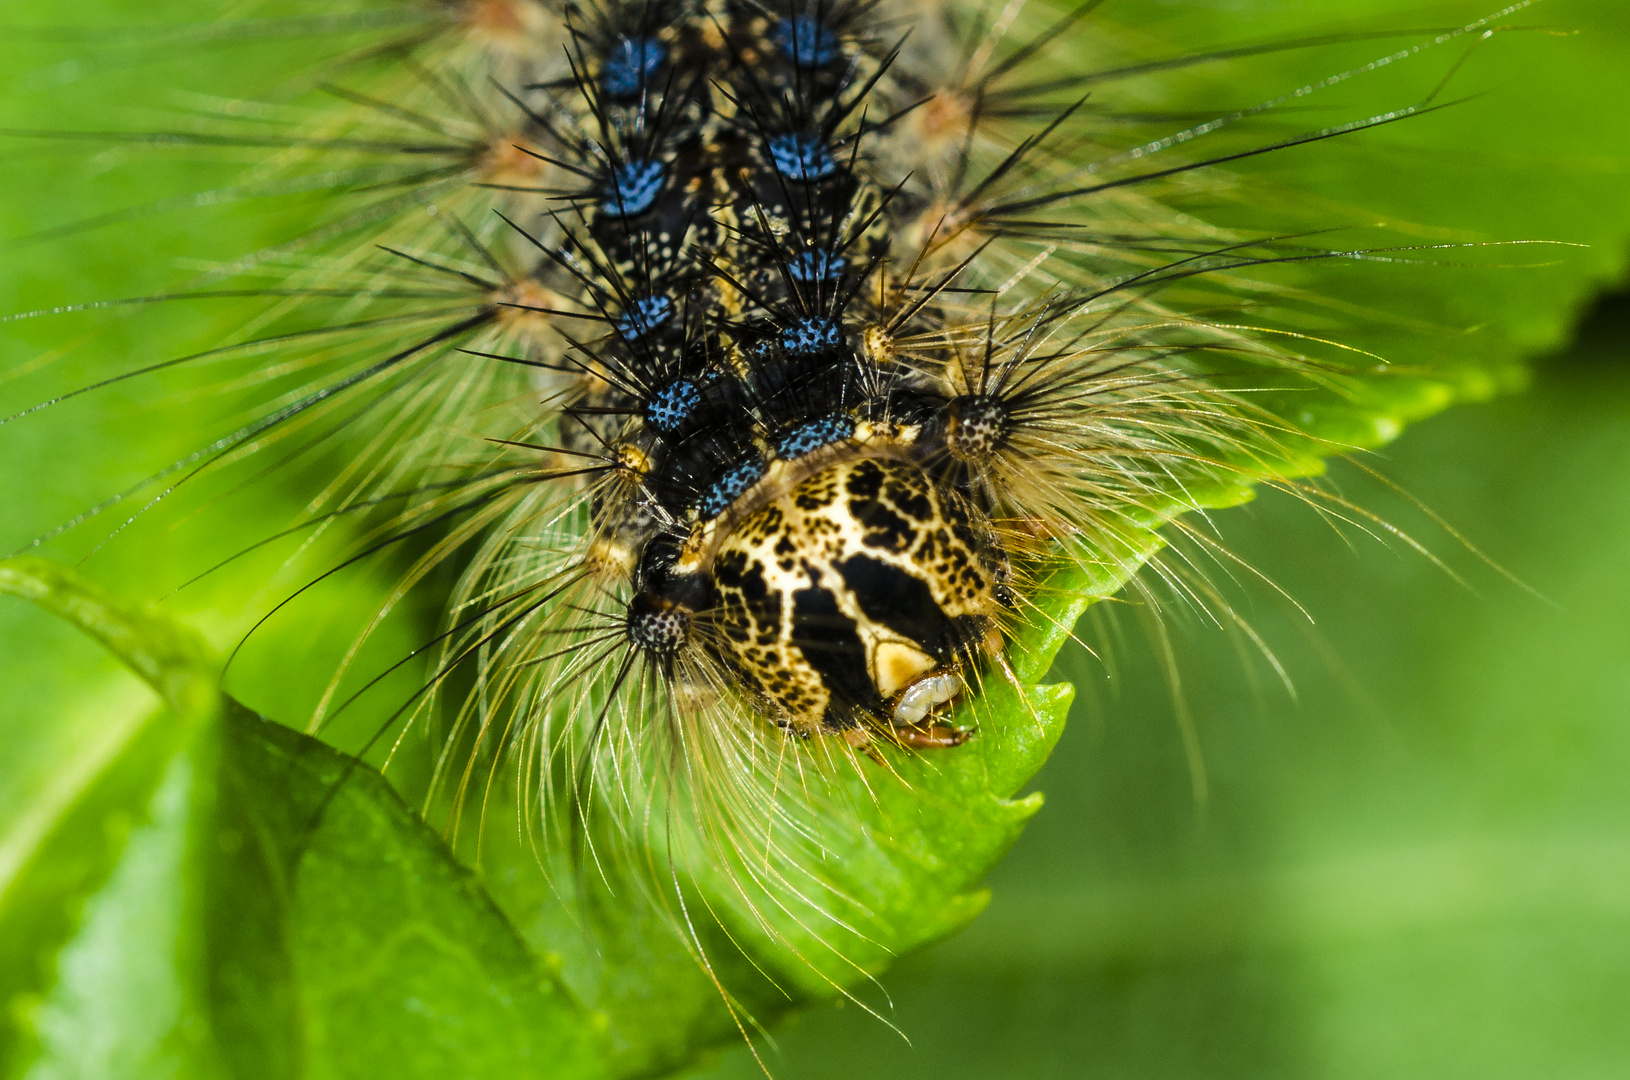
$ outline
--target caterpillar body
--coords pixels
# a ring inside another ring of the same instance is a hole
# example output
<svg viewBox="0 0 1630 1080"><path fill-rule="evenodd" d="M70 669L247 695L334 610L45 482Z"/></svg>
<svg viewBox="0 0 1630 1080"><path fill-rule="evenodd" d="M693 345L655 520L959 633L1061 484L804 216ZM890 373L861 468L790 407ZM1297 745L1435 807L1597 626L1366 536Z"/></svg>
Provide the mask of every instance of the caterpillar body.
<svg viewBox="0 0 1630 1080"><path fill-rule="evenodd" d="M1193 486L1242 469L1229 456L1273 424L1172 357L1244 351L1233 333L1163 311L1134 291L1176 261L1157 249L1173 235L1104 242L1091 191L1046 152L1047 141L1075 112L1069 103L1003 147L977 144L979 97L1002 100L1009 63L971 61L950 94L903 63L911 12L870 5L641 4L568 14L570 72L545 86L548 106L528 106L528 138L545 174L530 192L557 201L521 237L541 254L523 280L549 300L505 299L501 305L547 318L566 348L530 338L522 351L558 412L508 440L569 483L508 482L454 606L479 613L452 653L492 648L481 691L461 713L483 744L494 716L514 726L546 788L560 752L608 784L661 787L664 761L686 756L687 795L724 845L764 850L774 822L754 802L802 741L837 741L815 753L828 761L888 743L922 751L959 745L971 732L948 721L952 704L1002 671L1006 637L1033 612L1038 587L1063 562L1125 558L1125 534L1170 481ZM1295 367L1296 360L1256 347L1253 362Z"/></svg>
<svg viewBox="0 0 1630 1080"><path fill-rule="evenodd" d="M340 441L345 462L309 505L311 528L348 516L372 525L353 561L410 542L421 546L403 584L388 591L373 622L444 567L455 571L443 630L410 658L433 657L428 678L377 737L401 741L400 717L441 723L432 792L456 823L481 810L501 768L511 770L523 828L564 849L586 836L602 874L605 844L660 851L692 873L721 866L747 923L775 939L787 919L820 934L864 936L814 898L822 821L844 815L832 777L901 778L901 762L967 753L983 698L1011 687L1026 702L1014 641L1060 618L1055 600L1087 576L1117 585L1149 561L1153 585L1205 608L1212 595L1192 551L1162 561L1150 536L1164 524L1224 561L1227 554L1178 516L1313 468L1308 461L1336 450L1242 389L1345 388L1350 354L1282 314L1320 304L1249 274L1256 266L1376 254L1310 244L1304 234L1227 231L1176 209L1178 203L1249 201L1215 166L1407 119L1416 104L1287 136L1226 141L1246 121L1432 47L1478 36L1526 2L1271 99L1176 128L1161 109L1097 106L1099 87L1208 57L1086 70L1068 58L1098 0L1032 23L1018 0L986 13L913 0L474 0L397 11L406 25L351 59L330 90L345 106L273 138L231 126L167 139L273 148L288 183L337 189L336 211L296 241L259 251L210 278L275 277L274 302L231 344L179 360L282 357L253 376L267 391L258 414L40 540L153 491L127 524L176 490L176 476ZM1241 314L1252 299L1272 300L1283 326ZM344 83L370 63L385 69L364 92ZM329 688L312 726L347 706ZM709 964L688 908L675 920ZM822 957L805 957L834 986L844 981Z"/></svg>

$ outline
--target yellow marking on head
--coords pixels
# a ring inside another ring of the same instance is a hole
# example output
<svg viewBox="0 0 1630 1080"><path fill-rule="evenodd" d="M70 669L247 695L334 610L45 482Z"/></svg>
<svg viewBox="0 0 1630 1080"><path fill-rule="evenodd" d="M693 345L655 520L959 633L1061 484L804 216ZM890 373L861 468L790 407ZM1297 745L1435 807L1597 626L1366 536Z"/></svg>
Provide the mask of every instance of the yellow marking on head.
<svg viewBox="0 0 1630 1080"><path fill-rule="evenodd" d="M882 641L875 646L870 656L871 677L881 697L890 698L903 690L915 680L939 666L935 660L910 644L898 641Z"/></svg>

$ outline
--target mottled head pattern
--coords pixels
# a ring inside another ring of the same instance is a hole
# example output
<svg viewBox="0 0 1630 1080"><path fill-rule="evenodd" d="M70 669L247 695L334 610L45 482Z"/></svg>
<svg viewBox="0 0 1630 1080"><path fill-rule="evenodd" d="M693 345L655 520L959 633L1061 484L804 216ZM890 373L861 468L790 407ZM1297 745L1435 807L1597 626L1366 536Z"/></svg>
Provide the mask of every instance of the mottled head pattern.
<svg viewBox="0 0 1630 1080"><path fill-rule="evenodd" d="M708 614L727 663L772 720L808 735L855 727L871 718L889 717L912 686L936 676L960 674L994 635L1000 607L996 596L1007 571L1000 548L977 510L911 462L851 456L771 495L726 534L712 562L717 605Z"/></svg>

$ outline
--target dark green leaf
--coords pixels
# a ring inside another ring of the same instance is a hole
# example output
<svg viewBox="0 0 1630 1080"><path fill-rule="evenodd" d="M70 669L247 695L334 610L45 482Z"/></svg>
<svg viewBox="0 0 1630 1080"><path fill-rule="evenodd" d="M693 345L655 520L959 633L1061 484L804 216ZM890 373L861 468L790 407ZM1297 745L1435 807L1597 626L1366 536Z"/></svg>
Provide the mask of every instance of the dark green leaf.
<svg viewBox="0 0 1630 1080"><path fill-rule="evenodd" d="M15 1076L369 1077L388 1065L400 1077L593 1077L601 1074L590 1017L524 946L468 872L369 767L219 699L203 650L188 632L157 616L127 608L73 573L36 559L0 563L0 588L31 598L99 638L178 706L136 721L106 718L119 737L104 740L89 763L64 755L51 793L7 833L0 891L0 988L7 1006L0 1068Z"/></svg>

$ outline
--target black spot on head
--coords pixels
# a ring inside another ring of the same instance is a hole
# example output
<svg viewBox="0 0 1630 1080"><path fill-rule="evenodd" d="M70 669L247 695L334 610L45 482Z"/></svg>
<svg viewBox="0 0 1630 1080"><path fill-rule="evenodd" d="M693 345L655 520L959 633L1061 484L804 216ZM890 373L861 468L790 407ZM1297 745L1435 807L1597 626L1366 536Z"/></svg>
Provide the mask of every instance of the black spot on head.
<svg viewBox="0 0 1630 1080"><path fill-rule="evenodd" d="M744 642L754 637L759 645L772 645L780 636L783 599L780 592L771 589L765 579L763 564L739 551L722 552L715 564L713 578L714 584L734 600L733 605L740 615L737 621L724 620L724 632L733 640Z"/></svg>
<svg viewBox="0 0 1630 1080"><path fill-rule="evenodd" d="M874 499L852 498L849 503L850 513L863 529L863 543L868 546L894 552L903 552L910 548L918 535L912 523L897 514L885 504Z"/></svg>
<svg viewBox="0 0 1630 1080"><path fill-rule="evenodd" d="M953 653L952 624L935 600L927 584L922 580L893 565L865 555L856 555L836 565L840 575L867 618L915 642L926 652L942 662L948 661Z"/></svg>
<svg viewBox="0 0 1630 1080"><path fill-rule="evenodd" d="M856 630L856 624L840 611L835 598L829 591L816 587L793 592L793 642L809 665L817 672L837 707L831 711L834 717L852 717L856 712L879 714L883 703L869 675L865 650ZM852 719L840 726L852 726Z"/></svg>
<svg viewBox="0 0 1630 1080"><path fill-rule="evenodd" d="M807 482L796 489L794 500L796 506L805 512L823 509L833 504L837 496L836 485L829 482L821 482L813 484Z"/></svg>
<svg viewBox="0 0 1630 1080"><path fill-rule="evenodd" d="M898 510L919 522L928 522L934 518L934 507L926 492L922 487L905 483L897 478L890 480L886 487L886 495Z"/></svg>
<svg viewBox="0 0 1630 1080"><path fill-rule="evenodd" d="M718 587L736 590L750 603L760 602L766 598L769 592L763 573L762 565L755 560L750 560L746 553L736 550L728 550L721 553L714 566L714 581Z"/></svg>
<svg viewBox="0 0 1630 1080"><path fill-rule="evenodd" d="M875 499L882 491L884 476L883 469L874 461L863 461L851 470L846 481L846 491L853 497L863 499Z"/></svg>

